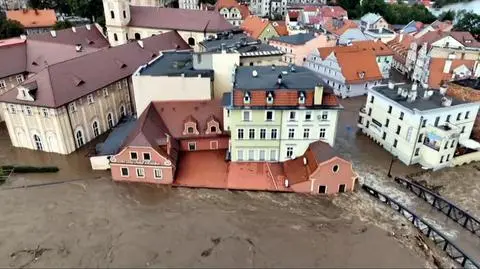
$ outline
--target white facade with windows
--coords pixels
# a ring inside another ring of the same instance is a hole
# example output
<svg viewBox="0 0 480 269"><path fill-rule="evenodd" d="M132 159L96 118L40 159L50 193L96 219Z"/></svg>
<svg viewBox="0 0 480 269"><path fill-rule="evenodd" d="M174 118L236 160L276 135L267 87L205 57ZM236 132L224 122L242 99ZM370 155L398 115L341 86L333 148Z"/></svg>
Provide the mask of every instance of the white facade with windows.
<svg viewBox="0 0 480 269"><path fill-rule="evenodd" d="M463 102L443 96L437 91L430 91L422 89L410 88L403 84L388 84L375 87L369 90L365 107L360 111L358 126L364 133L382 146L405 164L419 164L426 169L438 169L451 165L457 146L463 143L469 139L480 104Z"/></svg>
<svg viewBox="0 0 480 269"><path fill-rule="evenodd" d="M179 8L184 9L198 9L200 8L198 0L178 0Z"/></svg>
<svg viewBox="0 0 480 269"><path fill-rule="evenodd" d="M113 127L124 116L130 115L132 110L131 106L128 79L123 79L81 98L57 108L51 108L28 105L28 101L33 101L27 90L21 86L17 87L19 103L1 103L0 108L6 123L13 146L18 147L62 154L69 154Z"/></svg>

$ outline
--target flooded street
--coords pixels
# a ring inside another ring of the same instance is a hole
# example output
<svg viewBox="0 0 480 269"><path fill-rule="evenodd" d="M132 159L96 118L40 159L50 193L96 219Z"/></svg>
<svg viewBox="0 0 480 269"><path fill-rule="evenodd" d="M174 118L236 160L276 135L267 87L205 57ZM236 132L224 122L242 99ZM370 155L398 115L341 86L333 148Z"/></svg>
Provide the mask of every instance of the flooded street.
<svg viewBox="0 0 480 269"><path fill-rule="evenodd" d="M179 188L113 183L107 172L92 172L87 157L88 147L68 157L11 148L5 126L0 127L0 162L4 164L45 164L59 166L60 172L55 174L15 175L0 188L0 212L2 219L0 230L0 267L242 267L430 267L449 264L449 260L439 251L420 239L416 230L401 216L372 199L364 191L328 197L306 195ZM364 104L364 98L342 100L345 109L341 114L335 146L342 155L352 160L362 182L378 186L386 185L391 180L386 177L392 156L365 136L356 134L357 111ZM480 201L479 171L472 165L421 175L421 179L432 185L442 185L441 193L478 216ZM394 175L405 175L421 171L420 167L407 167L396 161L392 170ZM6 189L14 187L51 182L78 180L73 182L28 188ZM466 184L457 184L460 178Z"/></svg>

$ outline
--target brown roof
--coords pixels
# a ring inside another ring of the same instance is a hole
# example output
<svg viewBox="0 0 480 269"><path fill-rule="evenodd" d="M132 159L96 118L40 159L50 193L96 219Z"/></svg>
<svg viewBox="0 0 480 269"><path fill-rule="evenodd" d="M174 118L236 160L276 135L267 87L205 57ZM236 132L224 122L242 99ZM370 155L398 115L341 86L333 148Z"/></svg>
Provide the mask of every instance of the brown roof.
<svg viewBox="0 0 480 269"><path fill-rule="evenodd" d="M320 11L323 17L340 17L347 16L347 14L348 14L346 10L339 6L325 6L321 7Z"/></svg>
<svg viewBox="0 0 480 269"><path fill-rule="evenodd" d="M272 22L272 24L274 27L276 31L279 36L287 36L289 35L287 27L285 21L276 21Z"/></svg>
<svg viewBox="0 0 480 269"><path fill-rule="evenodd" d="M109 47L109 43L105 36L102 33L98 24L92 24L94 25L76 27L55 31L55 37L49 32L37 34L33 34L28 36L28 40L35 40L61 44L74 45L80 44L84 48L88 47L95 48L104 48Z"/></svg>
<svg viewBox="0 0 480 269"><path fill-rule="evenodd" d="M257 16L252 15L246 18L245 18L241 26L240 25L241 29L248 33L252 38L258 39L261 34L263 33L264 29L268 26L269 22L268 19L263 19Z"/></svg>
<svg viewBox="0 0 480 269"><path fill-rule="evenodd" d="M426 42L428 46L435 42L447 36L450 36L464 45L464 46L469 47L473 47L480 48L480 42L476 41L472 34L468 32L462 32L458 31L450 32L444 32L440 30L436 30L438 31L431 31L425 34L416 40L415 42L420 45Z"/></svg>
<svg viewBox="0 0 480 269"><path fill-rule="evenodd" d="M387 46L392 50L394 54L393 56L395 60L405 65L406 59L410 45L414 40L413 36L406 34L401 34L394 37L396 38L386 43ZM400 42L400 36L402 40Z"/></svg>
<svg viewBox="0 0 480 269"><path fill-rule="evenodd" d="M218 11L222 8L226 8L231 9L229 8L235 7L239 10L242 16L242 18L247 18L250 14L250 10L249 12L248 6L240 4L235 0L218 0L215 5L215 10Z"/></svg>
<svg viewBox="0 0 480 269"><path fill-rule="evenodd" d="M36 81L38 88L35 102L16 100L16 91L11 91L6 93L0 97L0 102L5 102L29 104L37 106L52 107L59 107L102 88L112 83L129 76L141 65L146 63L158 55L158 51L177 49L185 50L190 48L176 31L172 31L159 35L153 36L143 40L143 48L136 42L129 43L119 46L102 50L69 60L48 66L35 75L26 80L25 83ZM75 83L80 79L83 83ZM119 65L120 60L125 65ZM101 69L101 75L98 74Z"/></svg>
<svg viewBox="0 0 480 269"><path fill-rule="evenodd" d="M10 10L6 12L6 16L8 19L15 20L19 22L26 28L50 27L51 27L57 22L55 11L51 9L37 10L33 10L29 9L27 10Z"/></svg>
<svg viewBox="0 0 480 269"><path fill-rule="evenodd" d="M331 33L332 33L338 36L342 35L346 31L349 29L353 29L358 28L358 26L354 21L350 20L340 20L333 18L329 18L324 24L324 29Z"/></svg>
<svg viewBox="0 0 480 269"><path fill-rule="evenodd" d="M216 136L214 135L206 135L205 131L207 128L207 123L213 118L219 123L220 129L222 129L223 119L223 108L221 104L221 100L210 100L208 101L179 101L157 102L153 102L153 106L155 107L172 136L177 139L192 137L192 135L185 135L183 134L184 128L184 122L189 121L196 122L199 135L193 135L195 137Z"/></svg>
<svg viewBox="0 0 480 269"><path fill-rule="evenodd" d="M0 78L4 78L13 75L22 73L26 71L26 44L25 40L17 39L11 40L0 41L0 42L7 44L7 41L9 45L0 45Z"/></svg>
<svg viewBox="0 0 480 269"><path fill-rule="evenodd" d="M453 59L451 67L449 73L444 73L443 70L447 59L441 58L431 58L429 69L428 83L429 87L437 89L445 82L451 81L453 78L453 70L460 66L465 65L473 74L473 69L475 64L475 60Z"/></svg>
<svg viewBox="0 0 480 269"><path fill-rule="evenodd" d="M195 10L172 8L156 8L144 6L130 6L131 20L128 26L136 27L140 27L160 29L164 29L181 30L199 32L218 32L233 29L233 27L222 15L215 11Z"/></svg>

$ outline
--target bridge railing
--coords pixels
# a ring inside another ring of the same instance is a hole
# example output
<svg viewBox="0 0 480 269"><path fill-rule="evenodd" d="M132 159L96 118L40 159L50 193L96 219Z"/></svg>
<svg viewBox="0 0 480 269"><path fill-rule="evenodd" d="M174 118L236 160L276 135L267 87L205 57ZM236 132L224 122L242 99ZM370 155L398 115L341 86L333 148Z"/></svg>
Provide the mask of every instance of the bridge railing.
<svg viewBox="0 0 480 269"><path fill-rule="evenodd" d="M439 231L433 227L427 222L405 207L398 202L386 195L369 186L364 184L362 187L365 191L401 214L406 218L427 237L435 243L439 247L446 252L445 253L464 268L480 269L480 265L471 258Z"/></svg>
<svg viewBox="0 0 480 269"><path fill-rule="evenodd" d="M421 198L440 211L459 224L464 228L476 235L480 237L480 220L471 215L470 214L453 203L442 197L438 194L421 185L415 183L407 179L395 177L395 181L409 190L416 195Z"/></svg>

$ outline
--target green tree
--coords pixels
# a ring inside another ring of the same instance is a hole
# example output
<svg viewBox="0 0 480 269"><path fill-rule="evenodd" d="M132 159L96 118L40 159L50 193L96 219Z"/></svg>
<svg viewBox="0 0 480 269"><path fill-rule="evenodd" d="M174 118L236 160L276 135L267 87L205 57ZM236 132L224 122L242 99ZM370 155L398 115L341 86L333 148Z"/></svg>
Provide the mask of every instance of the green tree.
<svg viewBox="0 0 480 269"><path fill-rule="evenodd" d="M54 30L58 30L70 28L74 25L69 21L57 21L53 27Z"/></svg>
<svg viewBox="0 0 480 269"><path fill-rule="evenodd" d="M376 13L381 15L386 13L387 7L387 5L384 0L362 0L361 7L362 16L363 15L369 13Z"/></svg>
<svg viewBox="0 0 480 269"><path fill-rule="evenodd" d="M18 21L10 20L0 20L0 39L15 37L19 36L24 33L24 28Z"/></svg>
<svg viewBox="0 0 480 269"><path fill-rule="evenodd" d="M451 10L447 10L449 11L445 11L441 13L438 17L439 20L443 21L447 20L452 21L455 19L455 15L456 15L455 11Z"/></svg>
<svg viewBox="0 0 480 269"><path fill-rule="evenodd" d="M356 19L360 18L362 14L361 15L361 11L360 0L338 0L337 2L339 6L340 6L345 9L348 13L349 18Z"/></svg>
<svg viewBox="0 0 480 269"><path fill-rule="evenodd" d="M454 29L460 31L467 31L469 32L477 38L480 38L480 14L477 14L473 12L461 12L460 18L454 26Z"/></svg>

